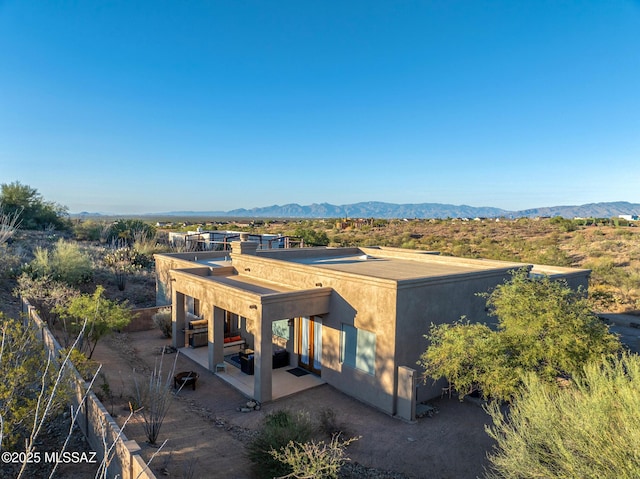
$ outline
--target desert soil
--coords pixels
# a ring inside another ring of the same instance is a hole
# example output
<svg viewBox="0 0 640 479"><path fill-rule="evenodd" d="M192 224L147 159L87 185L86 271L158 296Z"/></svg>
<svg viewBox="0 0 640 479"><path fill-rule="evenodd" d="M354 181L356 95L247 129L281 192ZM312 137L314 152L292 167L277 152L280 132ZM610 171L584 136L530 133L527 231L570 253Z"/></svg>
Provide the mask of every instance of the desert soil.
<svg viewBox="0 0 640 479"><path fill-rule="evenodd" d="M477 478L487 465L486 454L493 446L484 429L490 418L478 405L447 398L439 399L429 403L439 411L436 415L423 418L412 424L393 418L343 394L326 384L295 395L262 405L260 410L247 413L237 410L247 403L247 398L213 374L182 355L178 355L176 370L196 370L200 375L196 390L184 389L175 397L160 431L158 442L168 441L150 465L156 476L207 478L213 477L252 478L251 464L246 457L246 446L260 426L265 415L278 409L305 410L318 422L320 413L329 409L334 413L336 421L347 437L360 436L359 440L349 445L348 454L352 461L344 470L343 477L352 478L370 477L387 478ZM134 387L133 370L149 373L160 362L162 349L170 343L156 330L142 332L114 334L98 345L94 358L101 363L108 380L111 399L104 398L106 408L115 415L121 425L128 415L128 403ZM147 461L157 451L157 447L147 444L141 418L136 414L125 427L125 436L138 442ZM175 359L175 353L163 357L163 371L169 371ZM100 379L94 390L101 391Z"/></svg>

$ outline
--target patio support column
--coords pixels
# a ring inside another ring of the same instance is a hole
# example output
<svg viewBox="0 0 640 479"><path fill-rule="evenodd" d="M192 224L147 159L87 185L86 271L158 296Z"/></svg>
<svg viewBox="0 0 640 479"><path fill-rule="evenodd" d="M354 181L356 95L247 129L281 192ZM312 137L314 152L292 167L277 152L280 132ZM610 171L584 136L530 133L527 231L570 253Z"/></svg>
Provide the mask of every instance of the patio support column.
<svg viewBox="0 0 640 479"><path fill-rule="evenodd" d="M208 314L208 363L210 371L215 371L215 365L224 362L224 329L225 311L219 307L213 306L213 312Z"/></svg>
<svg viewBox="0 0 640 479"><path fill-rule="evenodd" d="M184 331L185 325L185 294L176 291L175 284L172 290L172 346L175 348L180 348L185 346L185 335Z"/></svg>
<svg viewBox="0 0 640 479"><path fill-rule="evenodd" d="M257 321L259 321L254 334L254 399L260 402L272 401L272 335L271 322L261 317Z"/></svg>

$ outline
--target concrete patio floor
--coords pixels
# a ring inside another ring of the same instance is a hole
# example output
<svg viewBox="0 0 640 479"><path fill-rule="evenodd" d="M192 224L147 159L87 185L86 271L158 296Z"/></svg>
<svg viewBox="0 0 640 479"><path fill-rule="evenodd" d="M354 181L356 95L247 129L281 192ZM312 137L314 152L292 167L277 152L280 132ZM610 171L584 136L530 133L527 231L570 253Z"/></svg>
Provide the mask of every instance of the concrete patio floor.
<svg viewBox="0 0 640 479"><path fill-rule="evenodd" d="M320 377L310 373L299 377L287 372L296 367L290 366L274 369L272 372L272 400L276 400L325 384L325 381ZM229 362L225 361L226 371L216 371L215 375L238 390L249 399L254 399L254 376L243 373L238 367ZM185 347L179 349L179 353L190 359L206 369L208 369L208 347L195 348Z"/></svg>

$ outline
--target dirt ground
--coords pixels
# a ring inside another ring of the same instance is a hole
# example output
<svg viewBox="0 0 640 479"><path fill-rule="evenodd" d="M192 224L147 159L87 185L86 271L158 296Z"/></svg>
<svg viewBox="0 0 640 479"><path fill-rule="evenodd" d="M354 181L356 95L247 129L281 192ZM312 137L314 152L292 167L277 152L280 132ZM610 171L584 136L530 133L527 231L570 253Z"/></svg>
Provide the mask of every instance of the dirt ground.
<svg viewBox="0 0 640 479"><path fill-rule="evenodd" d="M479 405L446 398L431 402L439 412L432 417L423 418L412 424L391 417L345 395L326 384L295 395L262 405L261 410L247 413L236 410L247 402L247 398L213 374L182 355L178 355L176 370L196 370L200 375L196 390L184 389L175 398L160 431L158 442L168 441L150 465L157 476L205 478L218 477L243 479L252 477L250 464L246 456L245 447L257 430L266 414L278 409L305 410L318 421L321 411L330 409L347 437L356 436L362 437L348 447L348 455L358 470L348 477L423 478L477 478L487 464L486 455L493 443L483 429L489 418ZM160 360L162 348L170 343L156 330L134 333L114 334L98 345L93 357L101 363L108 380L110 396L103 401L108 410L117 415L116 420L123 423L128 412L127 402L134 388L133 370L150 372ZM158 449L146 443L141 418L134 416L126 426L124 435L137 441L145 458L149 459ZM163 371L169 372L175 358L175 354L164 355ZM98 379L97 392L103 389Z"/></svg>

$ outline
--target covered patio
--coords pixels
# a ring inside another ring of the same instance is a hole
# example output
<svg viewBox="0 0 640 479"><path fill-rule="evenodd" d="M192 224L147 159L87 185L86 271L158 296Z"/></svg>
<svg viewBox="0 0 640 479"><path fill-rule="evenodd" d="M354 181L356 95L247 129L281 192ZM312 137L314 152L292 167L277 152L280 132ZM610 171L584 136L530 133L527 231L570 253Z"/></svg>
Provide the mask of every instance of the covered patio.
<svg viewBox="0 0 640 479"><path fill-rule="evenodd" d="M325 383L325 381L320 377L311 373L305 374L301 376L297 376L289 372L291 370L300 370L294 366L289 366L272 370L272 400L280 399L305 390L313 388ZM238 390L249 399L254 399L254 376L243 373L240 368L229 361L225 360L226 369L220 369L213 371L218 377ZM208 369L208 352L207 348L193 348L185 347L178 349L180 353L202 366Z"/></svg>
<svg viewBox="0 0 640 479"><path fill-rule="evenodd" d="M191 270L174 270L170 272L172 284L173 347L180 348L185 344L185 331L187 327L187 297L198 301L200 317L207 321L207 347L195 349L190 348L179 349L185 354L236 387L247 396L260 402L267 402L323 383L322 379L312 374L304 374L298 378L289 372L292 367L273 369L272 358L274 351L272 324L276 321L300 317L327 314L332 288L295 289L244 275L240 275L231 268L213 275L209 269L195 268ZM231 312L241 318L245 346L252 349L254 374L247 374L225 361L224 332L226 312ZM288 347L291 358L291 364L295 364L298 356L294 339Z"/></svg>

